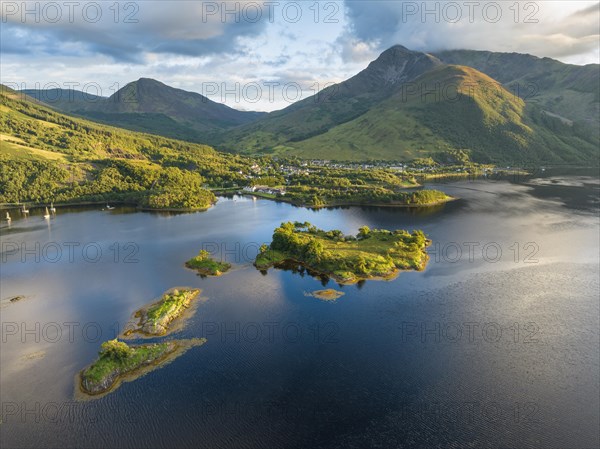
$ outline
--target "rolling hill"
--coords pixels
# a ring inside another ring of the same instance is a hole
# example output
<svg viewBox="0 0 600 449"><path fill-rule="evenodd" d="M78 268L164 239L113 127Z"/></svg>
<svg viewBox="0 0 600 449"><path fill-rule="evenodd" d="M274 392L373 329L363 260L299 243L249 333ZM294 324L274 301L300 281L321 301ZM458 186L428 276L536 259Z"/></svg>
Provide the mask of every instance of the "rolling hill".
<svg viewBox="0 0 600 449"><path fill-rule="evenodd" d="M240 111L210 100L203 95L174 88L152 79L143 78L128 84L108 98L95 96L76 91L54 89L49 91L37 90L22 90L23 93L46 103L59 111L74 114L100 122L132 130L150 133L197 142L207 142L207 134L220 130L245 124L260 118L265 113Z"/></svg>

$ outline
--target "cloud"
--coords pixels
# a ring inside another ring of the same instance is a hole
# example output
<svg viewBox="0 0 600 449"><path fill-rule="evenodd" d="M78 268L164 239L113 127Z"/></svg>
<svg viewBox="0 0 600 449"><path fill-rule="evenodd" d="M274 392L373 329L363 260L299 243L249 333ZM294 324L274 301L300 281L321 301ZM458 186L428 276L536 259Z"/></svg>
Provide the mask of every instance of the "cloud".
<svg viewBox="0 0 600 449"><path fill-rule="evenodd" d="M78 6L68 7L68 2L41 2L37 1L17 2L1 1L2 13L1 47L3 52L13 53L20 48L31 53L44 53L58 55L68 52L76 51L82 56L97 54L106 55L117 61L142 62L147 53L165 53L178 55L197 56L227 52L236 52L240 38L256 36L263 32L270 19L269 8L261 2L245 0L233 2L182 1L156 2L137 2L119 3L118 10L113 2L75 2Z"/></svg>
<svg viewBox="0 0 600 449"><path fill-rule="evenodd" d="M415 50L433 51L449 48L460 48L531 53L580 64L598 61L598 2L534 2L540 7L535 16L540 23L524 23L527 11L520 9L520 20L515 23L508 8L515 3L498 1L502 6L503 18L495 24L481 19L481 7L472 24L468 19L453 23L443 20L436 22L434 15L411 14L411 5L421 7L424 2L376 1L346 1L332 21L324 21L329 14L328 2L320 2L320 19L316 21L314 2L295 2L303 7L303 16L300 22L286 21L283 12L286 0L279 1L273 16L266 6L258 21L251 14L253 5L265 3L248 0L232 2L166 1L121 2L118 20L114 18L114 2L96 2L102 5L102 17L97 21L85 20L80 6L71 21L66 13L56 23L30 15L23 20L22 11L13 11L15 5L22 10L23 1L0 1L3 22L0 28L0 59L3 82L25 83L27 88L35 88L37 84L75 82L100 84L104 95L111 95L116 88L141 77L155 78L169 85L202 93L204 83L225 85L224 90L235 89L236 84L278 82L283 85L299 83L308 95L312 87L347 79L362 70L386 48L398 43ZM211 98L237 108L265 110L278 109L289 105L278 90L274 102L266 94L259 103L237 101L231 96ZM41 18L49 19L49 11L43 12L43 6L54 2L24 2L30 11L39 4ZM139 10L125 9L125 4L138 4ZM128 24L127 18L137 20Z"/></svg>
<svg viewBox="0 0 600 449"><path fill-rule="evenodd" d="M350 49L342 46L347 58L353 59L352 48L364 43L381 51L395 44L401 44L411 49L425 51L436 51L448 49L467 49L531 53L539 56L560 57L572 57L585 54L591 57L598 52L598 29L600 4L595 2L557 1L519 3L516 9L513 2L473 2L477 6L469 6L469 2L415 1L345 1L346 13L349 21L345 40L351 42Z"/></svg>

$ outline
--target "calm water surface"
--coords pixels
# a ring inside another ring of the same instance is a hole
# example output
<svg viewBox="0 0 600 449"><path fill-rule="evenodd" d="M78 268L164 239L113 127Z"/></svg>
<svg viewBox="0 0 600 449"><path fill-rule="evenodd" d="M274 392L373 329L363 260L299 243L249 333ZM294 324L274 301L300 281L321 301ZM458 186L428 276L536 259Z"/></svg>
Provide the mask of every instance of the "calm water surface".
<svg viewBox="0 0 600 449"><path fill-rule="evenodd" d="M343 208L313 211L284 204L246 198L221 199L216 207L204 213L176 215L141 213L131 210L63 209L47 224L35 210L26 220L15 210L11 226L2 225L0 390L2 406L1 447L204 447L208 448L345 447L451 447L578 448L599 446L599 179L594 173L549 171L534 179L455 181L434 186L462 199L428 211L369 208ZM341 287L299 272L271 270L264 276L250 264L261 242L269 242L274 227L287 220L309 221L323 228L353 233L364 224L374 228L424 230L434 242L426 271L402 273L396 280ZM184 330L167 338L206 337L209 341L161 368L96 401L78 402L74 395L76 373L95 359L100 343L115 336L133 311L175 286L201 287L204 300ZM204 245L234 264L235 270L219 278L202 278L182 265ZM324 286L340 289L346 294L335 302L325 302L305 295ZM12 304L9 299L19 294L26 298Z"/></svg>

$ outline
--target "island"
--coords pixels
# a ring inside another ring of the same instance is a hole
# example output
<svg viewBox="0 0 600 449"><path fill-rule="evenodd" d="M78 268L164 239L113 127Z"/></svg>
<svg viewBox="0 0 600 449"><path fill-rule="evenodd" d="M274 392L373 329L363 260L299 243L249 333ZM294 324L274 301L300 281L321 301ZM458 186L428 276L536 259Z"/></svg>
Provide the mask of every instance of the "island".
<svg viewBox="0 0 600 449"><path fill-rule="evenodd" d="M288 186L284 194L282 189L278 189L279 193L265 193L261 191L254 191L252 195L292 204L296 206L317 209L326 207L349 206L368 206L391 207L420 208L440 205L457 199L440 191L427 189L412 191L396 191L386 187L361 185L362 186L350 186L342 188L334 188L318 186Z"/></svg>
<svg viewBox="0 0 600 449"><path fill-rule="evenodd" d="M204 344L207 339L175 340L159 343L131 346L115 339L103 343L99 352L99 358L91 365L79 373L79 392L87 396L94 396L98 397L114 390L124 381L131 381L175 359L192 347Z"/></svg>
<svg viewBox="0 0 600 449"><path fill-rule="evenodd" d="M186 267L196 270L200 275L207 276L220 276L231 268L231 264L224 262L220 262L213 259L208 251L202 249L199 254L185 263Z"/></svg>
<svg viewBox="0 0 600 449"><path fill-rule="evenodd" d="M305 292L305 296L312 297L324 301L328 301L333 302L340 298L340 297L344 296L344 292L338 291L334 289L325 289L323 290L318 290L311 292Z"/></svg>
<svg viewBox="0 0 600 449"><path fill-rule="evenodd" d="M307 222L288 222L275 229L271 245L262 245L254 263L259 270L266 270L272 266L280 267L290 263L300 265L317 274L331 278L341 284L351 284L370 279L391 279L401 270L424 270L429 259L426 249L431 243L422 231L417 230L410 233L404 230L372 230L365 226L361 227L358 234L347 236L338 230L324 231Z"/></svg>
<svg viewBox="0 0 600 449"><path fill-rule="evenodd" d="M195 289L184 289L174 288L165 293L159 300L134 312L132 319L126 326L121 338L129 338L137 334L143 337L150 337L163 336L175 330L173 325L176 320L181 323L183 314L191 308L191 303L199 294L201 290Z"/></svg>

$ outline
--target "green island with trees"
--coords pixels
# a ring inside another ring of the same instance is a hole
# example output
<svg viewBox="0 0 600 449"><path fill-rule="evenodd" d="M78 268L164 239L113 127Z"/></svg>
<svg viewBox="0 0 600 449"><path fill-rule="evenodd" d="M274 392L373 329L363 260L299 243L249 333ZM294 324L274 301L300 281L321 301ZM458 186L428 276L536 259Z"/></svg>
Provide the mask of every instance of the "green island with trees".
<svg viewBox="0 0 600 449"><path fill-rule="evenodd" d="M369 279L389 279L402 270L424 270L429 259L426 249L431 243L420 229L410 233L403 230L390 231L386 230L372 230L365 226L361 227L357 236L347 236L338 230L324 231L307 222L287 222L276 228L270 245L262 245L255 261L255 266L262 271L274 266L281 266L290 262L299 264L318 274L330 277L341 284L350 284Z"/></svg>
<svg viewBox="0 0 600 449"><path fill-rule="evenodd" d="M118 387L122 381L132 381L174 359L192 347L204 344L207 339L172 340L165 342L140 345L128 345L124 342L115 339L102 343L98 359L91 365L80 372L79 377L79 383L80 391L89 396L96 396L108 393Z"/></svg>
<svg viewBox="0 0 600 449"><path fill-rule="evenodd" d="M365 205L374 206L415 207L427 207L441 204L455 199L438 190L420 190L409 192L398 192L387 188L372 186L341 189L314 187L294 187L288 188L286 195L278 198L296 205L316 208L338 206L361 206Z"/></svg>
<svg viewBox="0 0 600 449"><path fill-rule="evenodd" d="M196 289L180 289L174 288L164 294L160 300L142 308L134 312L132 320L126 327L122 337L125 338L130 337L135 334L140 334L148 337L163 336L173 331L173 325L176 320L181 320L182 315L190 308L193 300L200 294L200 290Z"/></svg>
<svg viewBox="0 0 600 449"><path fill-rule="evenodd" d="M202 249L199 254L185 263L186 267L196 270L200 275L207 276L219 276L226 272L231 268L231 264L226 262L220 262L213 259L208 251Z"/></svg>

